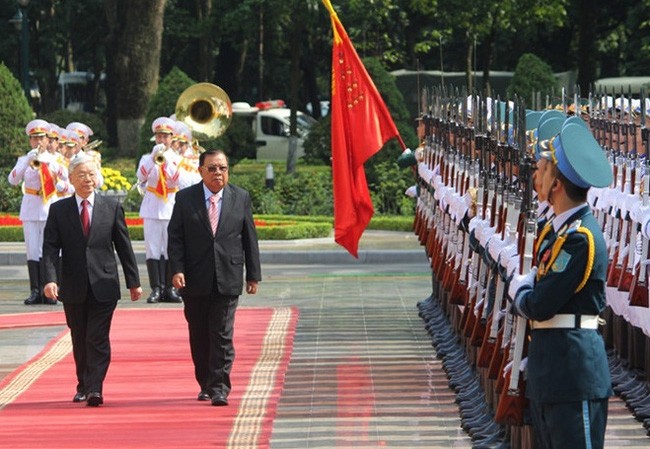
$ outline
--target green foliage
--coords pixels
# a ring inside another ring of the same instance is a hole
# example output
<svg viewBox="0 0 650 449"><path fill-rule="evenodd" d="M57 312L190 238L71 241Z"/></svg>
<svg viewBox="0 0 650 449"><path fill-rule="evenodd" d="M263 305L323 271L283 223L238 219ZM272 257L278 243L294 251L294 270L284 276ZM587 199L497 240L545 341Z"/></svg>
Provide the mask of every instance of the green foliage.
<svg viewBox="0 0 650 449"><path fill-rule="evenodd" d="M175 66L161 81L156 92L150 99L148 111L146 115L145 122L141 130L140 146L141 154L149 153L153 145L150 139L152 138L151 125L156 118L163 116L169 116L174 113L177 100L183 91L195 83L189 76Z"/></svg>
<svg viewBox="0 0 650 449"><path fill-rule="evenodd" d="M80 122L85 124L93 130L93 136L90 137L90 140L101 140L104 142L108 142L108 135L104 119L102 116L96 113L91 113L79 111L62 110L58 110L43 115L41 118L50 123L53 123L63 128L65 128L70 122ZM99 151L101 152L103 148L100 146Z"/></svg>
<svg viewBox="0 0 650 449"><path fill-rule="evenodd" d="M0 62L0 103L0 166L14 166L17 157L25 154L29 148L28 141L24 131L26 124L32 119L33 114L19 82L11 73L4 63Z"/></svg>
<svg viewBox="0 0 650 449"><path fill-rule="evenodd" d="M232 176L231 182L245 189L250 192L255 214L319 215L333 215L331 180L331 175L329 171L308 167L299 170L291 175L276 172L274 190L270 190L265 187L265 173L263 169L256 172L243 173Z"/></svg>
<svg viewBox="0 0 650 449"><path fill-rule="evenodd" d="M233 115L232 120L224 135L215 140L211 145L215 148L222 149L228 156L231 164L236 164L239 160L246 159L256 159L256 153L255 136L249 121L244 117ZM205 147L211 142L200 144Z"/></svg>
<svg viewBox="0 0 650 449"><path fill-rule="evenodd" d="M368 175L371 197L377 214L406 215L412 215L414 211L415 202L404 194L405 190L410 186L414 184L413 176L411 171L402 169L397 165L396 161L384 161L373 164L366 164L366 172L374 174L372 181Z"/></svg>
<svg viewBox="0 0 650 449"><path fill-rule="evenodd" d="M24 234L22 226L0 226L0 242L20 242L24 241Z"/></svg>
<svg viewBox="0 0 650 449"><path fill-rule="evenodd" d="M413 230L413 215L403 216L382 216L374 215L368 226L368 229L375 230L399 231L408 232Z"/></svg>
<svg viewBox="0 0 650 449"><path fill-rule="evenodd" d="M327 237L331 232L333 226L329 223L298 223L291 225L269 226L261 226L257 227L258 240L284 240Z"/></svg>
<svg viewBox="0 0 650 449"><path fill-rule="evenodd" d="M408 110L403 97L396 85L394 76L390 75L383 66L378 58L366 58L362 61L365 67L387 106L402 138L407 146L414 148L418 143ZM304 145L305 153L305 160L309 163L323 163L330 164L331 152L331 118L328 114L326 118L322 119L312 127ZM395 161L402 151L401 147L395 139L391 139L371 160L366 166L368 170L372 164L388 160ZM370 180L375 174L371 169L366 172Z"/></svg>
<svg viewBox="0 0 650 449"><path fill-rule="evenodd" d="M0 212L15 212L19 211L22 200L22 192L20 187L14 186L6 182L9 173L13 166L0 169Z"/></svg>
<svg viewBox="0 0 650 449"><path fill-rule="evenodd" d="M549 65L533 54L527 53L522 55L518 62L510 85L507 90L509 98L513 98L515 94L523 98L527 103L532 104L533 93L540 92L545 93L558 89L558 84Z"/></svg>

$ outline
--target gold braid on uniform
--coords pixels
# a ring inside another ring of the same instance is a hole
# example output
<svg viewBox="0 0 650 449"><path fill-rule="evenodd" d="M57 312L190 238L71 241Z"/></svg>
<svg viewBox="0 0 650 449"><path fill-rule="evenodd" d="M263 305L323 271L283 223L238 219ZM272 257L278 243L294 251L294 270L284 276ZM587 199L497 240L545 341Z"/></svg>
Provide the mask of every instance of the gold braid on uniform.
<svg viewBox="0 0 650 449"><path fill-rule="evenodd" d="M581 222L577 220L563 233L556 240L553 244L551 251L551 255L548 262L541 267L537 274L537 280L538 280L545 275L550 267L552 267L561 250L564 243L570 234L574 232L578 232L582 234L587 238L588 246L587 264L583 278L574 293L578 293L585 285L592 271L595 257L595 247L593 235L588 228L580 226ZM543 236L549 224L547 224L541 234Z"/></svg>
<svg viewBox="0 0 650 449"><path fill-rule="evenodd" d="M588 228L579 226L576 231L582 233L587 237L588 245L588 254L587 265L585 270L585 274L581 282L575 291L575 294L582 289L585 285L590 275L593 268L594 261L595 255L595 247L593 235Z"/></svg>

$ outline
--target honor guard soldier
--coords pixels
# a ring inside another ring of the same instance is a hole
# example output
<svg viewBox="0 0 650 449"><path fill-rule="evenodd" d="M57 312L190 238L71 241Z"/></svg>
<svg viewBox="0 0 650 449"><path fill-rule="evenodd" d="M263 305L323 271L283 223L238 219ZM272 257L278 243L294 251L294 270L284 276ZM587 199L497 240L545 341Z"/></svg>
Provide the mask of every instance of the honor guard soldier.
<svg viewBox="0 0 650 449"><path fill-rule="evenodd" d="M182 299L171 284L171 275L167 268L167 241L168 237L167 228L172 212L175 200L175 195L178 190L179 166L181 158L171 147L175 125L175 121L166 117L158 117L152 124L152 130L154 134L156 144L151 152L142 156L140 160L137 172L137 177L144 194L140 209L140 215L144 220L144 238L146 253L146 264L152 291L147 300L148 303L167 302L181 302Z"/></svg>
<svg viewBox="0 0 650 449"><path fill-rule="evenodd" d="M43 234L50 206L57 198L56 191L65 191L68 187L67 172L54 159L47 151L47 134L49 127L47 122L38 118L27 124L25 131L29 138L31 149L26 155L19 157L15 166L8 176L9 183L16 186L22 183L23 195L19 217L23 223L24 239L26 248L28 272L30 284L30 296L24 301L27 306L40 303L55 305L56 301L42 296L42 282L43 278L42 265L42 254Z"/></svg>
<svg viewBox="0 0 650 449"><path fill-rule="evenodd" d="M514 277L509 290L517 313L530 320L530 336L528 352L526 395L529 399L537 448L603 448L608 409L608 399L612 394L611 381L603 338L598 331L599 315L606 307L606 284L608 256L602 231L587 202L587 194L590 187L600 188L612 184L612 171L604 152L585 126L569 123L548 144L551 162L542 175L541 186L556 215L541 231L536 244L537 266L530 273Z"/></svg>

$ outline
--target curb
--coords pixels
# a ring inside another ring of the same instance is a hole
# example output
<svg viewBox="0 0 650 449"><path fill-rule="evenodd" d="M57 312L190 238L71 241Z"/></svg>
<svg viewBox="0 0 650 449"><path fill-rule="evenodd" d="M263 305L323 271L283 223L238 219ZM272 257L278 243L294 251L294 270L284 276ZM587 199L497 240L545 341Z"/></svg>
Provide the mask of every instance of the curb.
<svg viewBox="0 0 650 449"><path fill-rule="evenodd" d="M355 258L345 251L326 250L280 251L262 251L260 253L261 264L311 265L359 264L413 263L428 263L427 258L423 250L362 250L358 252L359 258ZM25 253L3 252L0 255L0 266L13 266L26 265L26 257ZM136 251L136 259L139 264L144 264L146 258L145 253Z"/></svg>

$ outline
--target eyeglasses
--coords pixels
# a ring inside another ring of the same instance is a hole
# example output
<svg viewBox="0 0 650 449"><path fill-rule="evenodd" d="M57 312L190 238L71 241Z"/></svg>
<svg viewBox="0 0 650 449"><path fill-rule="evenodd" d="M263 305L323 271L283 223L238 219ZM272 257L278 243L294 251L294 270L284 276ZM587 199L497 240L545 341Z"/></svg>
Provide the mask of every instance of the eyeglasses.
<svg viewBox="0 0 650 449"><path fill-rule="evenodd" d="M224 173L228 172L229 168L228 166L206 166L208 167L203 167L210 173L214 173L218 171Z"/></svg>

